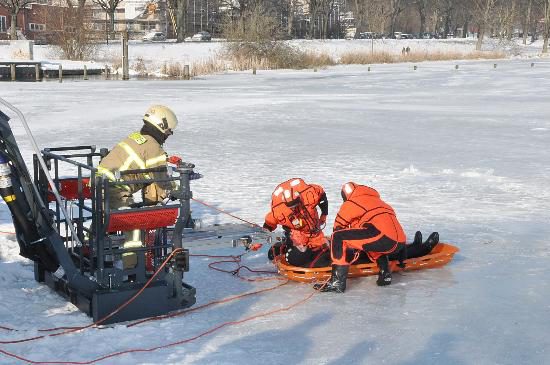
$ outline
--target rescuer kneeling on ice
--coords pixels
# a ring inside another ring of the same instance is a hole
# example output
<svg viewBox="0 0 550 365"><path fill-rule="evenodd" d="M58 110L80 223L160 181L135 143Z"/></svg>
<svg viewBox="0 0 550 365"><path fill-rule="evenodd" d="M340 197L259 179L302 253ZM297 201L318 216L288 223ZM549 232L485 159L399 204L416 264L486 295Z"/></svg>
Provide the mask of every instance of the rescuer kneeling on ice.
<svg viewBox="0 0 550 365"><path fill-rule="evenodd" d="M167 166L167 155L162 146L168 137L173 134L178 122L175 113L167 107L160 105L154 105L149 108L144 115L143 120L144 124L140 131L132 133L125 139L120 142L102 159L98 167L98 175L102 175L111 181L120 181L120 184L110 185L108 193L110 209L122 209L130 207L134 204L133 194L142 189L143 205L153 205L163 200L169 196L170 191L175 189L172 182L144 184L124 184L124 181L139 180L155 178L167 178L167 170L160 169L154 172L119 175L118 173L129 170L144 169ZM126 232L123 248L128 249L142 246L140 229ZM123 253L123 269L134 268L137 263L137 257L135 253Z"/></svg>
<svg viewBox="0 0 550 365"><path fill-rule="evenodd" d="M302 178L293 178L278 185L272 195L271 210L265 217L264 228L273 232L280 224L285 232L285 241L283 245L279 243L272 246L268 253L270 260L286 251L287 262L292 265L301 266L316 260L327 249L327 241L322 231L328 214L328 202L325 191L321 186L314 184L307 184ZM322 214L317 211L318 206Z"/></svg>
<svg viewBox="0 0 550 365"><path fill-rule="evenodd" d="M378 286L390 285L392 279L388 259L388 254L403 252L403 258L406 257L405 247L406 237L392 207L383 201L376 190L367 186L355 184L351 181L343 185L341 192L344 202L337 214L334 225L330 245L332 264L331 278L327 284L315 284L314 288L324 292L334 292L343 293L346 288L346 282L350 263L346 257L346 250L351 249L362 250L368 255L371 261L377 263L379 270L377 282Z"/></svg>

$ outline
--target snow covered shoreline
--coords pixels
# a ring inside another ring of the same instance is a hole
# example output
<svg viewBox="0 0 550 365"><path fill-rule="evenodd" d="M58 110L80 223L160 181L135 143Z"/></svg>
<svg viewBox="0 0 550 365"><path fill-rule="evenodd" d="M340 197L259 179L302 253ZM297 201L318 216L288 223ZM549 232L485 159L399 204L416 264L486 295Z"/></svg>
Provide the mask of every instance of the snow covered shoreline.
<svg viewBox="0 0 550 365"><path fill-rule="evenodd" d="M386 39L370 40L366 39L356 40L301 40L286 41L291 46L309 52L326 54L338 62L342 55L349 53L360 53L381 52L397 55L401 53L403 48L409 47L412 52L470 54L475 50L475 39L451 39L402 40ZM130 74L136 76L146 68L151 75L161 76L160 70L167 64L196 65L213 61L226 63L226 69L231 71L230 61L225 60L223 53L225 42L192 42L176 43L172 42L146 43L138 41L131 41L129 47ZM59 53L54 47L45 45L34 46L34 60L45 62L45 69L56 69L60 63L64 70L73 70L82 69L85 64L88 69L104 69L106 65L116 70L121 65L121 44L116 42L108 45L103 44L98 46L93 59L84 62L64 60L59 58ZM542 43L538 42L528 45L523 45L515 41L501 43L497 40L489 39L484 44L484 51L498 51L515 58L539 58ZM0 61L9 60L8 52L2 51L6 46L0 45Z"/></svg>

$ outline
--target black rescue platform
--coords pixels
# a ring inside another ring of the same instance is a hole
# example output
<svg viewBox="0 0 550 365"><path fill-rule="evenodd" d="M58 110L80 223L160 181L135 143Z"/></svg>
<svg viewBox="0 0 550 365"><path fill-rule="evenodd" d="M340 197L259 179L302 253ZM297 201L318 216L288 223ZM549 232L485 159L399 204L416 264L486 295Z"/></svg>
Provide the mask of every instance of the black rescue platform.
<svg viewBox="0 0 550 365"><path fill-rule="evenodd" d="M35 262L35 278L52 288L93 318L94 322L106 324L149 317L192 306L195 302L196 289L183 282L184 272L189 271L189 250L183 247L183 231L193 229L194 223L190 213L190 180L201 176L193 172L193 164L182 163L175 168L176 173L163 179L153 179L130 181L125 180L124 184L150 184L155 182L179 181L178 201L173 204L147 207L138 205L128 210L109 210L109 185L118 184L98 176L96 167L100 159L108 153L106 149L98 150L93 146L57 147L43 150L34 156L34 179L30 176L11 130L8 116L0 110L0 194L8 206L12 215L21 254ZM124 248L125 232L139 230L141 240L139 247ZM134 265L126 268L123 259L126 255L134 255Z"/></svg>

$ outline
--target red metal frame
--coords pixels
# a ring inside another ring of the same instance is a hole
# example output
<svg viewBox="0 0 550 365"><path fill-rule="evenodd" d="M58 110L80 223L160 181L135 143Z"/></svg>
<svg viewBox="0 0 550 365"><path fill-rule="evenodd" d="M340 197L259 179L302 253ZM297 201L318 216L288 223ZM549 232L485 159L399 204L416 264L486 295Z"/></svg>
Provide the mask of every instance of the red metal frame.
<svg viewBox="0 0 550 365"><path fill-rule="evenodd" d="M58 180L58 187L60 195L67 200L75 200L79 198L78 189L78 178L66 178ZM91 199L91 191L88 177L82 177L82 197L85 199ZM55 201L55 197L48 184L48 202L52 202Z"/></svg>
<svg viewBox="0 0 550 365"><path fill-rule="evenodd" d="M178 217L179 207L162 207L160 208L132 210L111 211L106 232L126 231L138 229L141 230L149 230L174 225Z"/></svg>

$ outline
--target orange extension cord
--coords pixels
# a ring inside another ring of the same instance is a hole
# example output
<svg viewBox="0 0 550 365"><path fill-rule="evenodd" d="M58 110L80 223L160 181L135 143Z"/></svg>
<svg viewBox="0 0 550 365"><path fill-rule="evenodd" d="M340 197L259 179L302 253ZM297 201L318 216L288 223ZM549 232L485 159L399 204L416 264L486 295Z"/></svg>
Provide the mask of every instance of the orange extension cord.
<svg viewBox="0 0 550 365"><path fill-rule="evenodd" d="M92 364L100 361L130 353L146 352L150 352L190 342L215 332L225 327L241 324L255 319L269 316L279 312L287 311L302 304L311 298L316 292L312 292L302 300L280 309L265 312L236 321L231 321L223 323L195 336L167 344L150 348L142 349L130 349L108 354L89 361L35 361L4 350L0 349L0 353L12 358L34 364ZM284 281L273 287L243 294L208 303L201 306L161 316L152 317L133 322L126 327L132 327L149 321L158 320L180 316L195 311L217 304L226 303L234 300L253 295L273 290L289 283L289 280L278 278L266 278L273 280ZM238 264L243 255L235 256L223 256L197 255L198 256L212 258L229 258L233 260L225 260L210 263L208 266L218 271L231 273L237 276L240 269L246 266L240 266L235 270L225 270L214 267L215 263L225 263L230 262ZM83 329L90 328L101 321L97 322L84 327L79 327L60 333L32 338L26 341L30 341L50 336L55 336L77 331ZM140 293L136 293L136 295L110 315L101 319L102 322L113 315L131 302ZM250 272L267 273L273 273L268 271L258 271L247 268ZM252 279L239 277L244 280L255 281ZM19 343L24 341L11 342L14 343Z"/></svg>
<svg viewBox="0 0 550 365"><path fill-rule="evenodd" d="M132 327L146 322L176 317L214 305L228 302L277 289L289 283L289 280L278 278L258 278L252 279L240 276L240 270L245 269L252 273L269 274L276 274L276 271L266 271L254 270L244 265L240 265L243 254L235 256L190 255L197 257L217 258L228 259L213 262L208 265L211 269L222 272L229 273L243 280L252 281L279 280L283 282L273 287L247 293L220 300L210 302L200 306L160 316L151 317L130 323L126 327ZM150 352L190 342L215 332L224 327L236 325L275 314L280 312L287 311L304 303L316 294L315 290L303 299L283 308L265 312L236 321L225 322L195 336L160 346L144 349L131 349L108 354L89 361L34 361L10 352L0 349L0 353L12 358L32 364L92 364L100 361L130 353ZM111 313L99 320L86 326L80 327L61 327L39 330L40 331L50 331L65 330L57 333L18 340L8 341L0 341L0 344L12 344L32 341L44 338L64 335L97 326L123 309L139 296L148 286L174 255L182 249L175 249L166 259L144 286L131 298ZM262 228L255 223L247 221L199 200L192 199L199 203L254 226ZM216 267L216 264L233 263L239 266L234 270L227 270ZM17 331L8 327L0 326L1 330ZM15 234L12 232L0 232L6 234Z"/></svg>

